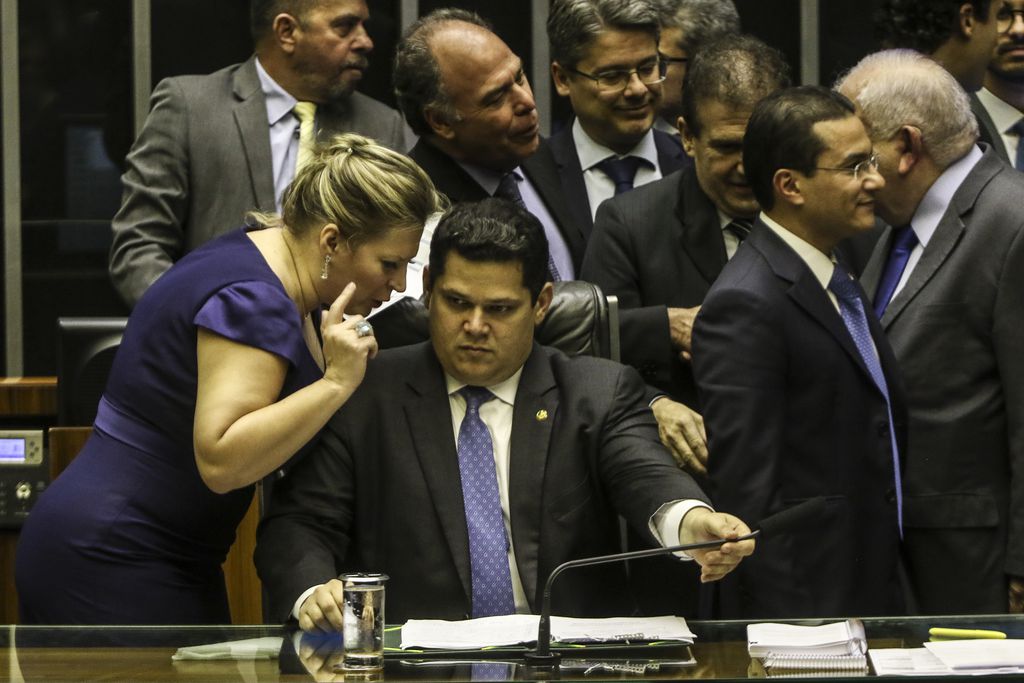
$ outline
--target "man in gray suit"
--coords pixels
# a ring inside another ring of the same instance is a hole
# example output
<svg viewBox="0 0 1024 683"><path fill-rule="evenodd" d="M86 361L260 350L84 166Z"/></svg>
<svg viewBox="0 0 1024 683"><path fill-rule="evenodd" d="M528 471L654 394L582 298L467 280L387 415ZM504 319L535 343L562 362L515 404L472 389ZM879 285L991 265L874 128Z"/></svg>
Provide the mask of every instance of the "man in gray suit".
<svg viewBox="0 0 1024 683"><path fill-rule="evenodd" d="M904 525L906 560L920 611L927 613L984 613L1022 611L1021 591L1024 586L1024 249L1024 177L1004 164L988 146L977 147L978 128L965 93L948 73L931 60L911 51L887 51L865 57L836 87L855 100L867 126L886 186L877 193L876 213L893 227L885 230L861 278L902 367L908 392L910 450L906 454Z"/></svg>
<svg viewBox="0 0 1024 683"><path fill-rule="evenodd" d="M406 147L404 126L397 112L353 90L367 67L367 56L374 46L364 27L369 15L366 0L326 0L314 3L291 0L252 0L252 28L256 54L247 61L205 76L187 76L164 79L153 91L150 114L127 159L122 206L112 221L113 237L109 268L113 284L130 307L134 305L152 282L184 254L209 239L241 225L248 210L279 210L281 194L293 176L298 155L299 118L293 110L298 103L315 103L315 124L318 138L345 131L361 133L403 152Z"/></svg>

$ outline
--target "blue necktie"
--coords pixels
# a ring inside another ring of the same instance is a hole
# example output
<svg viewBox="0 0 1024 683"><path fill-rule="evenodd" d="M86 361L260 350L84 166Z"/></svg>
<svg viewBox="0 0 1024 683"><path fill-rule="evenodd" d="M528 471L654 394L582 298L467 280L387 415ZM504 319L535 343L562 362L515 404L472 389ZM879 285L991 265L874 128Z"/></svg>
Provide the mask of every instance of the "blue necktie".
<svg viewBox="0 0 1024 683"><path fill-rule="evenodd" d="M897 505L897 520L902 539L902 520L903 500L899 456L887 383L871 336L863 302L859 288L842 266L837 263L828 287L836 295L843 321L853 340L859 353L876 385L886 399L894 474L894 481Z"/></svg>
<svg viewBox="0 0 1024 683"><path fill-rule="evenodd" d="M484 387L466 386L459 391L466 403L466 414L460 426L457 446L465 513L469 538L472 582L472 614L473 618L514 613L515 609L508 558L508 544L499 495L491 438L487 427L479 416L480 405L496 397Z"/></svg>
<svg viewBox="0 0 1024 683"><path fill-rule="evenodd" d="M645 164L645 160L638 157L628 156L621 158L610 157L598 163L596 167L606 174L613 182L615 186L615 196L633 189L635 175L639 167Z"/></svg>
<svg viewBox="0 0 1024 683"><path fill-rule="evenodd" d="M1021 119L1014 124L1010 129L1011 132L1017 135L1018 141L1015 163L1015 168L1018 170L1024 171L1024 119Z"/></svg>
<svg viewBox="0 0 1024 683"><path fill-rule="evenodd" d="M521 207L528 210L523 199L518 187L518 181L514 173L509 173L502 177L496 190L494 196L506 199L512 201ZM548 260L548 266L549 274L553 282L557 282L563 280L549 251Z"/></svg>
<svg viewBox="0 0 1024 683"><path fill-rule="evenodd" d="M890 250L884 269L877 288L874 300L874 310L877 317L881 319L892 297L905 269L912 251L919 242L910 224L893 229Z"/></svg>

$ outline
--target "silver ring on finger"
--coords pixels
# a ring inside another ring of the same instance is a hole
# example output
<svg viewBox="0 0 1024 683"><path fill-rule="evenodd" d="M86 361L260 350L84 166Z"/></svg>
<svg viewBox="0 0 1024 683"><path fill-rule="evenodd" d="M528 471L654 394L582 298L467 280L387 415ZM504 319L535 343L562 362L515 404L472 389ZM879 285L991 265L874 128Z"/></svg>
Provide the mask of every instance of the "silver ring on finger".
<svg viewBox="0 0 1024 683"><path fill-rule="evenodd" d="M373 327L369 321L361 320L353 326L358 338L373 336Z"/></svg>

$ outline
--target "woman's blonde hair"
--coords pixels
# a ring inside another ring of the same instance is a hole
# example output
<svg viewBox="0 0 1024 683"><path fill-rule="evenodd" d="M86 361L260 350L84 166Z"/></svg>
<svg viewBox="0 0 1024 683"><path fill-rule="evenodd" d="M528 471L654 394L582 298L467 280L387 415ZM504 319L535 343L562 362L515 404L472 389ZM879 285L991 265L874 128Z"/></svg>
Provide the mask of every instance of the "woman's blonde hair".
<svg viewBox="0 0 1024 683"><path fill-rule="evenodd" d="M358 134L348 133L335 136L315 149L311 157L298 172L284 194L282 215L250 213L250 223L282 227L297 235L317 230L329 223L335 224L352 249L393 229L420 229L431 215L446 208L444 198L438 194L426 173L411 159Z"/></svg>

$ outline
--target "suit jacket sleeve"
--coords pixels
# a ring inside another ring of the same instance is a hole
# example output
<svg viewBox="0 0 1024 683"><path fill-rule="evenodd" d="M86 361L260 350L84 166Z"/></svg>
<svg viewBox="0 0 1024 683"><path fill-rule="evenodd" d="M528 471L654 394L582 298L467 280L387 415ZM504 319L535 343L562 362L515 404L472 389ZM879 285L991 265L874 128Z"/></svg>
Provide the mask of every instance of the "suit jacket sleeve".
<svg viewBox="0 0 1024 683"><path fill-rule="evenodd" d="M651 258L651 255L638 253L630 228L630 221L626 219L618 201L608 201L599 206L593 232L587 247L580 278L597 284L606 295L618 296L620 308L620 336L623 362L638 368L654 383L663 386L671 382L671 365L674 354L670 336L667 307L662 305L643 306L637 265L642 258Z"/></svg>
<svg viewBox="0 0 1024 683"><path fill-rule="evenodd" d="M185 249L184 226L190 192L187 107L185 98L174 79L165 79L158 84L151 98L151 110L143 129L126 160L127 168L122 178L124 189L121 206L112 222L113 237L109 266L110 277L116 289L129 306L133 306L149 286L179 258Z"/></svg>
<svg viewBox="0 0 1024 683"><path fill-rule="evenodd" d="M708 498L689 474L679 468L658 437L657 426L645 401L646 386L632 368L623 368L619 373L602 432L599 465L601 480L607 483L615 507L634 528L652 543L656 540L651 535L648 522L654 514L664 503L676 500L693 499L708 503Z"/></svg>
<svg viewBox="0 0 1024 683"><path fill-rule="evenodd" d="M336 578L346 555L350 539L350 531L355 515L355 484L354 463L343 435L345 431L342 418L336 415L323 430L317 447L291 469L285 477L275 482L268 512L259 525L254 559L259 576L269 594L271 613L268 618L283 622L287 620L299 595L309 588Z"/></svg>
<svg viewBox="0 0 1024 683"><path fill-rule="evenodd" d="M721 289L712 291L696 319L693 340L694 370L704 411L703 415L709 441L709 475L712 499L717 509L727 511L745 520L759 520L783 507L780 496L787 418L785 333L770 313L776 309L751 290ZM773 584L785 587L790 582L783 578Z"/></svg>
<svg viewBox="0 0 1024 683"><path fill-rule="evenodd" d="M1009 533L1006 542L1007 553L1005 571L1009 576L1024 577L1024 352L1024 251L1024 229L1019 229L1003 264L1003 273L996 297L993 335L996 359L1006 403L1009 456L1010 496Z"/></svg>

